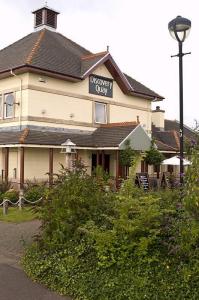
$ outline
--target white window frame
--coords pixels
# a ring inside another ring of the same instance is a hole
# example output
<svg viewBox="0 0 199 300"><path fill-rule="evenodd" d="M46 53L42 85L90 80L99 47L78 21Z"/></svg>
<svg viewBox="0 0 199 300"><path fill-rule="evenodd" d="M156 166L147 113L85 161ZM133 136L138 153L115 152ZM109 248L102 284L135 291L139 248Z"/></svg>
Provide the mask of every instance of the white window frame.
<svg viewBox="0 0 199 300"><path fill-rule="evenodd" d="M99 102L95 101L97 102L94 102L94 123L99 124L107 124L108 120L107 122L108 119L107 112L107 104L105 103ZM105 110L104 109L105 113L105 122L100 122L96 121L96 104L99 104L104 106Z"/></svg>
<svg viewBox="0 0 199 300"><path fill-rule="evenodd" d="M3 115L4 119L10 119L14 118L15 112L15 104L14 106L15 102L15 96L13 92L9 92L11 93L5 93L3 98L4 98L3 104L4 103ZM13 95L13 103L12 108L13 106L12 115L10 116L6 116L7 114L7 107L6 100L6 96L7 96L9 95Z"/></svg>

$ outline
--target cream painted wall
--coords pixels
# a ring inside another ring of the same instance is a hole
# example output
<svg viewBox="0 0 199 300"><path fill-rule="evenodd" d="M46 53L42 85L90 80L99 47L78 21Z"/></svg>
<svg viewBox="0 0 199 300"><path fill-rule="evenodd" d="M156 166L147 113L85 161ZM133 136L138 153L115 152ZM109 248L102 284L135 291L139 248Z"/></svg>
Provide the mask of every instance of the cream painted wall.
<svg viewBox="0 0 199 300"><path fill-rule="evenodd" d="M87 170L87 172L90 176L91 175L91 171L92 155L92 151L86 150L78 150L78 159L81 159L83 163Z"/></svg>
<svg viewBox="0 0 199 300"><path fill-rule="evenodd" d="M24 159L24 176L25 180L34 180L35 178L38 180L48 180L48 175L45 174L50 171L49 170L49 154L48 149L30 148L25 148Z"/></svg>
<svg viewBox="0 0 199 300"><path fill-rule="evenodd" d="M156 127L161 128L163 129L164 127L164 120L165 120L164 116L164 112L162 111L153 111L152 114L152 122Z"/></svg>
<svg viewBox="0 0 199 300"><path fill-rule="evenodd" d="M151 130L151 112L142 111L134 109L132 109L124 107L119 107L118 109L118 106L110 105L110 122L112 123L116 122L131 121L137 121L137 117L139 117L139 120L140 122L147 131L150 132Z"/></svg>
<svg viewBox="0 0 199 300"><path fill-rule="evenodd" d="M9 170L8 175L9 179L14 179L14 181L18 179L16 178L14 178L14 170L15 168L17 172L18 170L18 149L16 148L10 148L9 151Z"/></svg>
<svg viewBox="0 0 199 300"><path fill-rule="evenodd" d="M15 120L10 120L0 121L0 127L7 126L15 126L19 125L19 116L21 111L22 125L27 125L31 122L35 122L35 125L41 126L41 118L42 120L42 126L54 126L53 119L55 119L56 127L70 128L70 125L75 126L80 129L83 125L81 123L88 123L90 127L84 126L88 129L92 130L93 118L94 113L93 108L93 101L99 101L110 104L110 121L115 122L136 121L136 116L139 116L142 124L146 124L146 130L150 131L151 127L150 121L151 119L151 101L137 97L125 95L114 80L113 85L113 98L111 98L89 94L89 78L86 79L80 82L74 83L45 76L43 78L46 82L41 82L39 74L26 73L16 77L12 76L8 78L0 80L0 93L14 92L16 95L16 102L20 102L20 105L15 105ZM93 73L105 77L112 78L112 76L104 65L102 65ZM27 116L35 117L35 120L27 121ZM22 80L22 97L20 91L20 77ZM78 124L64 124L64 122L73 122Z"/></svg>
<svg viewBox="0 0 199 300"><path fill-rule="evenodd" d="M65 168L66 164L65 154L61 153L61 149L53 149L53 173L54 173L58 174L61 169L61 163Z"/></svg>
<svg viewBox="0 0 199 300"><path fill-rule="evenodd" d="M47 93L38 91L29 90L29 97L28 116L34 116L48 118L53 118L72 121L74 120L77 122L85 122L92 123L92 101L64 96L60 95L55 95L51 93ZM73 117L70 116L73 115Z"/></svg>
<svg viewBox="0 0 199 300"><path fill-rule="evenodd" d="M61 119L64 120L71 120L77 122L84 122L93 123L93 109L92 102L99 101L111 104L111 110L110 112L111 116L110 121L112 122L136 121L136 116L140 116L141 122L146 125L146 129L150 131L151 127L150 121L151 119L151 101L137 97L125 95L114 80L113 94L113 98L93 95L88 93L89 85L89 80L88 78L81 82L73 83L48 77L44 77L45 83L39 82L39 75L34 74L30 74L29 87L29 100L28 115L37 117ZM112 78L112 76L104 65L98 68L94 73L105 77ZM39 91L31 90L32 89L40 89ZM71 118L71 114L73 114L74 118ZM60 95L60 93L65 93L64 95ZM86 97L86 99L82 99L82 97ZM133 115L130 119L129 115ZM121 107L126 106L128 107Z"/></svg>

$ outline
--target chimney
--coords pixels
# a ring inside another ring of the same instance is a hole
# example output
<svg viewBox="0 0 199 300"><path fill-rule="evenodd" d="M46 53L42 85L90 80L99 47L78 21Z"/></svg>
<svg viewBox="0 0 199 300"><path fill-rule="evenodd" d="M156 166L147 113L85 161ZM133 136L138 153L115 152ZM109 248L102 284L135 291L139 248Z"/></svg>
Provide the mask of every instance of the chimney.
<svg viewBox="0 0 199 300"><path fill-rule="evenodd" d="M164 117L165 111L160 109L160 106L156 106L156 109L152 111L152 121L153 125L154 125L162 131L164 130Z"/></svg>
<svg viewBox="0 0 199 300"><path fill-rule="evenodd" d="M52 31L56 31L57 27L57 15L60 13L50 8L46 5L45 6L36 10L32 12L34 15L34 27L35 31L37 31L45 28Z"/></svg>

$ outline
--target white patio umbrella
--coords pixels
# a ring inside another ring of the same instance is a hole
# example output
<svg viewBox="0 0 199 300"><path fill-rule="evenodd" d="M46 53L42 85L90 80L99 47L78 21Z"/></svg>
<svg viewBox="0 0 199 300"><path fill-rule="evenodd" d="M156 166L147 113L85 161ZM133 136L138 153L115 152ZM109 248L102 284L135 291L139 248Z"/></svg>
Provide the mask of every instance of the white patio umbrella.
<svg viewBox="0 0 199 300"><path fill-rule="evenodd" d="M174 165L179 166L180 164L180 158L179 156L176 156L172 157L168 159L163 160L162 165ZM183 164L184 166L191 165L191 162L186 159L183 159Z"/></svg>

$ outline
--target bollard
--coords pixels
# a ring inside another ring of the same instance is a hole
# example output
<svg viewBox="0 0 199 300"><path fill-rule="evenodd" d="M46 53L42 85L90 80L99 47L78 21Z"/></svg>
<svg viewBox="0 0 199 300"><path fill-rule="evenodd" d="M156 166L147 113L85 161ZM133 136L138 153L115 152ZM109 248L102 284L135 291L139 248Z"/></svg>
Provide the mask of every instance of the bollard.
<svg viewBox="0 0 199 300"><path fill-rule="evenodd" d="M20 190L19 195L19 201L18 205L20 212L22 210L23 206L23 190Z"/></svg>
<svg viewBox="0 0 199 300"><path fill-rule="evenodd" d="M7 215L8 213L8 203L5 199L3 202L3 215Z"/></svg>

